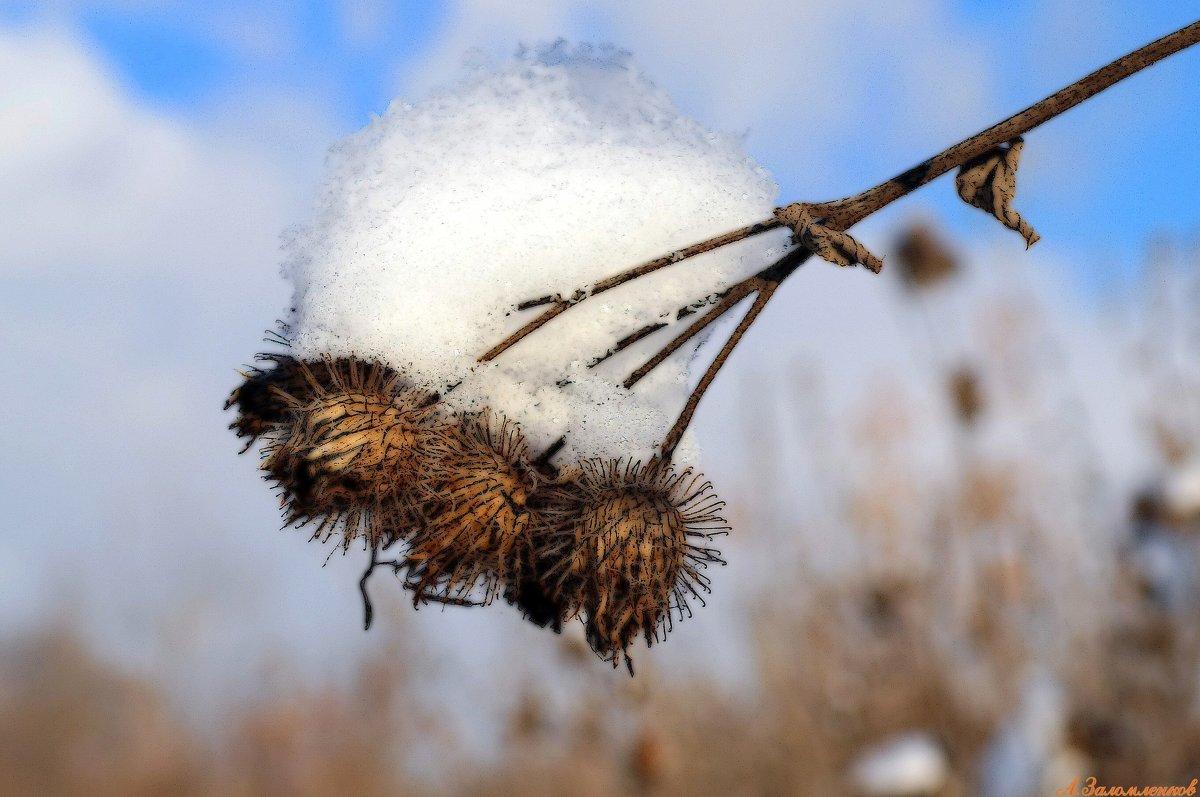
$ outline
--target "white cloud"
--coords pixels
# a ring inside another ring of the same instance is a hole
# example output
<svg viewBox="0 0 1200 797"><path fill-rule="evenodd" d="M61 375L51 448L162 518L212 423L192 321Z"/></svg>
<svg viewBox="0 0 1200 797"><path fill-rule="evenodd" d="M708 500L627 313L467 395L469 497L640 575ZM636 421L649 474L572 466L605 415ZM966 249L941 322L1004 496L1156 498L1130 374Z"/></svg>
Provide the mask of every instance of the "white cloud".
<svg viewBox="0 0 1200 797"><path fill-rule="evenodd" d="M207 130L145 108L123 91L100 60L58 29L34 28L0 35L0 208L0 338L3 342L5 404L21 410L0 414L0 448L4 462L0 501L7 509L0 531L0 558L27 577L14 583L0 611L0 629L6 630L77 609L83 621L109 648L140 658L184 607L203 607L219 628L206 655L232 656L254 628L286 627L303 614L277 613L280 602L301 596L311 617L333 615L336 627L353 630L354 597L341 580L314 578L314 551L303 549L299 535L280 534L274 499L258 480L252 459L239 459L219 404L236 381L235 367L249 359L263 330L288 301L278 274L278 234L309 201L307 166L295 152L287 170L268 148L270 123L235 127L240 114L231 107ZM258 589L229 591L220 585L241 579ZM344 603L319 598L323 587ZM302 634L288 644L317 641Z"/></svg>
<svg viewBox="0 0 1200 797"><path fill-rule="evenodd" d="M390 5L384 0L340 0L338 7L342 37L351 48L369 48L378 44L384 40Z"/></svg>
<svg viewBox="0 0 1200 797"><path fill-rule="evenodd" d="M280 62L296 53L301 44L301 26L293 10L285 3L243 3L214 5L199 11L192 12L198 18L193 29L220 46L229 48L241 55L252 59L270 62Z"/></svg>
<svg viewBox="0 0 1200 797"><path fill-rule="evenodd" d="M232 146L186 132L179 123L139 107L119 91L114 80L91 54L64 35L42 29L23 35L8 32L0 37L0 91L7 100L0 108L0 200L6 210L6 222L0 229L0 260L6 273L45 268L47 264L118 272L179 270L181 265L199 266L198 255L215 271L238 252L225 247L230 227L244 229L253 219L278 218L288 201L274 162L250 146Z"/></svg>

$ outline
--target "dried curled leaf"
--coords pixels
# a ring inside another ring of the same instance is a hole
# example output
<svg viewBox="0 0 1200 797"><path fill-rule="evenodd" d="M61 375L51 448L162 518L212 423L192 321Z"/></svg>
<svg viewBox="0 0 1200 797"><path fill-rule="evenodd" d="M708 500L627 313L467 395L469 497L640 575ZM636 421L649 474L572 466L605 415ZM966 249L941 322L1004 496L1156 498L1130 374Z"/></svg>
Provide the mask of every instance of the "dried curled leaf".
<svg viewBox="0 0 1200 797"><path fill-rule="evenodd" d="M992 215L1007 227L1020 233L1025 239L1027 248L1041 238L1012 206L1016 191L1016 173L1024 139L1017 137L1005 147L1000 147L963 166L960 170L956 180L957 191L964 201Z"/></svg>
<svg viewBox="0 0 1200 797"><path fill-rule="evenodd" d="M840 266L863 265L875 273L880 273L884 262L849 234L823 226L812 217L808 205L798 204L782 208L775 214L780 221L793 229L795 241L824 260Z"/></svg>

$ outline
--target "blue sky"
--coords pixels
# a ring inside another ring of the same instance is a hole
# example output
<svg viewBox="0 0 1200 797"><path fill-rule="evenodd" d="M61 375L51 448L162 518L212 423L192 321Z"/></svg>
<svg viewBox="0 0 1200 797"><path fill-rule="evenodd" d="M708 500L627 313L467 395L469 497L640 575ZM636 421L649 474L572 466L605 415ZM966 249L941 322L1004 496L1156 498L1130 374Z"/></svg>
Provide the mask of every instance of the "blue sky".
<svg viewBox="0 0 1200 797"><path fill-rule="evenodd" d="M437 34L446 16L441 2L382 3L378 14L362 23L370 29L361 33L349 30L339 4L324 2L271 3L203 2L126 4L87 3L48 14L38 2L7 2L1 5L6 24L17 26L53 19L68 25L106 57L129 88L145 100L184 113L200 113L223 96L253 85L296 91L316 90L330 99L340 124L362 126L372 113L381 111L393 95L388 77L412 62Z"/></svg>
<svg viewBox="0 0 1200 797"><path fill-rule="evenodd" d="M648 72L689 111L714 127L746 133L748 150L780 180L783 200L830 198L864 188L1036 99L1124 52L1191 21L1197 12L1194 3L1120 0L1100 4L1025 0L1010 3L918 2L909 5L918 35L903 27L889 39L889 20L832 20L802 11L789 18L770 2L753 3L747 14L777 21L784 33L755 42L754 26L732 28L722 49L722 12L669 2L650 4L662 12L635 12L627 4L546 0L511 11L490 2L379 2L359 0L289 2L8 2L0 3L0 24L19 28L51 21L72 31L107 61L127 90L147 105L201 124L213 111L264 91L314 103L333 137L360 127L398 95L412 98L458 74L456 60L473 48L495 57L526 43L555 37L607 41L631 49ZM1128 273L1149 235L1196 236L1200 162L1193 149L1200 111L1192 86L1200 84L1200 52L1189 51L1033 134L1027 147L1021 207L1043 233L1045 249L1078 253L1090 266L1078 276L1092 288L1102 288ZM787 101L792 80L796 104L810 102L815 82L836 102L840 82L853 102L867 105L815 130L798 121ZM961 209L944 186L924 190L919 201L959 235L993 235ZM746 48L786 46L790 24L797 50L819 48L808 63L803 54L764 59ZM847 47L840 62L829 58L829 44L809 27L833 25L828 37L859 35L862 41ZM754 75L755 62L791 67L791 74ZM728 83L704 79L724 65ZM939 47L954 55L954 62L938 64Z"/></svg>

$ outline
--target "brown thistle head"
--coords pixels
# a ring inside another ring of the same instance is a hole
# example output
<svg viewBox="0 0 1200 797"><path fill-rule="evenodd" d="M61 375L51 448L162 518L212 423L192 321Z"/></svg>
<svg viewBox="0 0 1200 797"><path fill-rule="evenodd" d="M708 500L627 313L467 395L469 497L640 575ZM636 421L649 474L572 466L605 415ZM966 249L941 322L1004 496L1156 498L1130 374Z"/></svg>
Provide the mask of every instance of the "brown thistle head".
<svg viewBox="0 0 1200 797"><path fill-rule="evenodd" d="M227 410L236 404L238 417L228 427L235 431L238 437L247 437L246 451L259 437L286 422L291 407L281 394L296 394L304 389L304 379L300 372L301 363L289 356L280 354L260 354L257 359L261 362L269 362L274 365L266 367L254 367L243 373L244 380L230 395L223 406Z"/></svg>
<svg viewBox="0 0 1200 797"><path fill-rule="evenodd" d="M674 618L690 614L688 596L704 601L700 593L709 589L709 580L703 571L711 564L723 564L718 551L706 545L713 536L729 530L718 513L723 505L711 491L711 484L689 470L678 473L657 459L646 465L616 460L588 460L556 487L544 517L548 530L539 536L540 559L545 563L542 581L546 590L583 619L591 648L616 667L623 659L632 673L632 661L627 648L640 633L650 645L670 631Z"/></svg>
<svg viewBox="0 0 1200 797"><path fill-rule="evenodd" d="M358 536L365 536L371 546L404 534L413 492L423 466L423 451L440 432L433 424L433 403L425 393L405 388L398 374L384 367L350 358L343 360L325 360L319 372L307 363L298 364L304 385L293 394L276 387L273 394L287 405L286 421L270 433L261 468L283 489L282 499L288 510L287 523L303 526L316 522L313 539L325 540L340 530L345 548Z"/></svg>
<svg viewBox="0 0 1200 797"><path fill-rule="evenodd" d="M229 427L240 437L248 437L247 449L260 437L287 424L294 415L296 408L316 398L319 393L334 389L337 384L351 383L361 378L360 374L375 370L385 379L393 378L394 372L382 365L365 363L353 357L301 361L289 355L278 353L264 353L257 356L257 361L272 364L264 367L254 367L243 373L244 380L230 395L224 405L225 410L236 405L238 417Z"/></svg>
<svg viewBox="0 0 1200 797"><path fill-rule="evenodd" d="M501 584L520 579L527 557L532 512L527 505L538 481L529 459L528 447L517 425L486 408L482 412L463 415L429 449L421 485L426 524L408 541L407 564L417 584L415 602L419 602L428 592L463 598L481 586L483 603L493 600Z"/></svg>
<svg viewBox="0 0 1200 797"><path fill-rule="evenodd" d="M567 604L561 591L553 589L543 580L542 574L552 565L552 561L546 560L542 554L544 547L541 541L545 539L548 531L538 515L534 514L535 523L530 527L530 544L518 548L518 566L503 584L503 600L520 610L524 618L541 628L548 627L556 633L561 633L564 621L575 614L576 610ZM535 494L535 504L540 502Z"/></svg>

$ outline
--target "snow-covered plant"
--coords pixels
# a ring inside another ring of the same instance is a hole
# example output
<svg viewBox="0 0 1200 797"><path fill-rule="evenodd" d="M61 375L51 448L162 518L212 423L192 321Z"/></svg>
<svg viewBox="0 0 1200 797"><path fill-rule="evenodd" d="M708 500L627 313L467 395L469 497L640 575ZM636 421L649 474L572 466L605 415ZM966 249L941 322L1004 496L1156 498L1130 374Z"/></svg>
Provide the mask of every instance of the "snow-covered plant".
<svg viewBox="0 0 1200 797"><path fill-rule="evenodd" d="M279 485L289 524L313 527L315 539L337 537L345 548L361 539L371 558L361 586L370 626L366 580L376 566L390 566L420 603L487 604L501 597L543 627L581 619L592 647L607 661L632 665L627 648L638 635L658 640L708 587L707 566L723 561L709 541L727 530L711 485L694 472L699 452L687 429L704 393L781 283L813 255L841 266L862 265L877 273L884 263L845 231L877 210L953 169L959 196L1033 242L1039 237L1013 207L1022 134L1147 66L1200 40L1200 21L1113 62L1061 91L884 183L843 200L774 206L776 188L733 139L713 134L685 117L619 51L555 46L519 57L413 106L399 103L334 149L312 220L288 235L285 271L294 286L294 303L272 351L232 395L238 435L265 440L263 470ZM749 308L692 388L689 367L715 321L748 302ZM760 220L695 244L695 240L751 219Z"/></svg>

